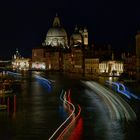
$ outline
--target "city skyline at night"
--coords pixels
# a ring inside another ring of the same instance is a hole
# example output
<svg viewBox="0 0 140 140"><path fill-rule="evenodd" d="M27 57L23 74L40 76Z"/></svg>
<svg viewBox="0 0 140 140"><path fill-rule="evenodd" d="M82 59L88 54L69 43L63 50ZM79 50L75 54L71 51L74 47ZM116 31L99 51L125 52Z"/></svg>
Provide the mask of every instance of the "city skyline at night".
<svg viewBox="0 0 140 140"><path fill-rule="evenodd" d="M52 1L46 0L1 0L0 5L0 140L53 140L110 140L126 140L139 139L140 135L140 42L140 5L139 1L121 0L114 1L110 0L88 0L84 1L78 0L56 0Z"/></svg>
<svg viewBox="0 0 140 140"><path fill-rule="evenodd" d="M134 2L132 3L128 1L124 2L119 1L116 3L110 1L106 2L102 0L98 1L84 3L77 1L76 2L72 1L64 2L66 1L60 1L55 3L44 1L29 1L31 2L24 1L20 1L20 3L16 0L11 2L9 0L1 2L1 7L0 14L1 18L0 37L1 37L0 42L1 49L0 54L1 58L10 58L18 47L22 55L26 57L31 57L31 52L32 48L36 47L41 45L45 38L47 32L51 24L56 13L58 14L62 21L62 26L66 29L69 38L72 33L76 25L80 27L87 27L89 34L89 47L93 42L95 46L101 46L111 44L112 48L118 50L124 51L128 51L135 50L135 36L137 32L140 28L140 24L139 11L138 3Z"/></svg>

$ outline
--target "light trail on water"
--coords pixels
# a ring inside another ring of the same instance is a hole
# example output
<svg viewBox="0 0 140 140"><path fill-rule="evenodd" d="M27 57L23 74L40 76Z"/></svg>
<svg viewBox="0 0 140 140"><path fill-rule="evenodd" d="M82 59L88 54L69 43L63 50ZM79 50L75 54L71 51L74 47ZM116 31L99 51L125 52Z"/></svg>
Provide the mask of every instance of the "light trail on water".
<svg viewBox="0 0 140 140"><path fill-rule="evenodd" d="M134 98L135 99L140 100L140 97L130 92L126 89L126 86L121 83L117 82L107 81L105 83L111 86L116 86L117 88L117 92L122 94L128 98L130 99Z"/></svg>
<svg viewBox="0 0 140 140"><path fill-rule="evenodd" d="M101 97L108 108L111 120L112 119L119 119L117 120L124 119L124 117L127 121L130 120L134 120L136 119L136 115L135 113L128 103L124 101L121 97L117 96L110 91L105 88L97 83L92 81L82 81L83 83L89 87L94 91Z"/></svg>
<svg viewBox="0 0 140 140"><path fill-rule="evenodd" d="M38 75L34 75L34 76L38 81L39 82L42 84L44 85L42 86L45 86L48 90L50 93L52 89L51 82L49 80Z"/></svg>
<svg viewBox="0 0 140 140"><path fill-rule="evenodd" d="M72 104L70 96L70 90L68 91L68 95L67 97L67 92L65 92L62 90L60 97L60 99L63 103L65 108L68 109L69 114L70 113L68 117L66 119L56 130L49 139L50 140L54 138L55 136L67 123L67 122L71 121L70 122L62 131L56 139L57 140L61 140L66 138L68 139L67 135L68 135L67 131L74 128L71 127L75 127L76 121L79 117L81 113L81 108L78 104L78 113L75 117L75 113L76 109L74 105L75 104ZM80 126L82 125L78 125L78 129L79 127ZM74 135L74 131L72 134ZM82 124L82 123L80 120L81 124ZM76 130L75 128L74 130ZM80 136L80 133L79 134Z"/></svg>
<svg viewBox="0 0 140 140"><path fill-rule="evenodd" d="M81 140L83 131L83 119L84 118L80 117L81 108L79 108L79 114L78 112L79 115L77 117L78 121L72 133L71 134L70 138L67 140L75 140L73 139L77 140Z"/></svg>
<svg viewBox="0 0 140 140"><path fill-rule="evenodd" d="M74 114L75 112L75 106L70 102L65 99L67 98L63 98L66 96L66 91L65 93L63 89L60 95L60 100L66 104L71 106L72 110L71 114L67 117L65 121L59 126L51 136L49 139L50 140L52 140L55 136L60 130L61 128L62 130L62 128L71 118Z"/></svg>
<svg viewBox="0 0 140 140"><path fill-rule="evenodd" d="M15 72L7 71L7 74L20 77L22 76L22 74Z"/></svg>
<svg viewBox="0 0 140 140"><path fill-rule="evenodd" d="M61 133L57 139L58 140L63 140L66 135L67 138L67 133L69 129L70 131L70 128L74 125L76 121L79 117L81 112L81 108L78 104L78 114L75 116L73 116L72 120L69 124ZM75 135L74 130L72 134L71 137L73 135L74 136ZM70 139L68 140L72 140L70 136ZM77 129L73 129L75 130ZM76 140L78 140L77 138ZM79 128L79 127L78 126L78 128Z"/></svg>

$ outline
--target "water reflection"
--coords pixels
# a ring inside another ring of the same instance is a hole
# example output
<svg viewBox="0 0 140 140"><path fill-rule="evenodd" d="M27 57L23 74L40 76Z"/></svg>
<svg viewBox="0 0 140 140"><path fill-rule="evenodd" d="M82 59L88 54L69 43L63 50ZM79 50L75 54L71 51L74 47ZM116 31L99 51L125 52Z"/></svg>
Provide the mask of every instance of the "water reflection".
<svg viewBox="0 0 140 140"><path fill-rule="evenodd" d="M34 75L34 76L39 83L43 85L41 86L43 86L47 89L49 93L52 91L52 85L50 81L49 80L38 75Z"/></svg>
<svg viewBox="0 0 140 140"><path fill-rule="evenodd" d="M124 138L123 132L122 129L120 120L113 118L115 119L111 119L109 113L110 115L110 113L106 106L98 96L92 92L88 90L87 90L85 95L84 97L86 101L87 99L85 110L83 114L84 122L84 138L82 139L92 139L90 138L97 140L123 140Z"/></svg>
<svg viewBox="0 0 140 140"><path fill-rule="evenodd" d="M16 140L20 140L31 139L29 140L36 139L40 140L47 139L52 133L53 129L57 127L61 121L59 118L54 118L59 115L58 114L58 110L57 105L58 107L58 102L55 94L49 94L47 93L51 93L52 90L50 90L45 86L32 77L31 77L27 79L22 79L21 87L19 88L14 88L16 96L11 96L8 98L2 98L1 97L0 102L9 106L7 110L0 112L0 139L3 140L7 139L8 140L12 139Z"/></svg>
<svg viewBox="0 0 140 140"><path fill-rule="evenodd" d="M33 77L28 77L28 79L23 79L22 82L21 87L15 90L16 100L16 105L17 103L15 114L14 113L14 96L9 97L9 102L10 106L9 111L9 115L7 111L0 111L0 140L31 140L36 140L34 139L41 140L48 139L53 133L64 121L68 116L71 112L67 112L61 102L59 97L61 89L65 87L66 90L69 86L75 88L71 97L72 101L81 105L82 111L81 115L77 121L74 125L73 131L67 131L72 133L70 139L76 138L74 139L88 140L92 139L99 140L113 140L132 139L136 133L140 132L133 132L139 130L134 128L134 123L129 121L127 124L127 128L125 123L123 124L119 119L118 121L115 117L111 117L115 119L110 119L110 113L109 111L101 99L95 94L92 95L92 93L82 88L77 86L79 84L74 84L78 81L74 80L68 80L59 75L57 76L53 74L49 75L49 79L52 79L54 86L50 92L48 89L48 85L44 86L43 84ZM73 119L77 116L73 114L72 119ZM4 99L1 99L0 102L2 103ZM5 100L7 104L7 101L5 97L4 101ZM67 138L68 134L64 137ZM119 104L117 108L120 108ZM131 136L132 132L134 134ZM48 78L48 74L46 77Z"/></svg>
<svg viewBox="0 0 140 140"><path fill-rule="evenodd" d="M11 93L11 94L7 96L5 95L0 96L0 110L2 111L6 111L9 115L11 112L15 114L16 112L17 105L16 104L16 95L15 95Z"/></svg>

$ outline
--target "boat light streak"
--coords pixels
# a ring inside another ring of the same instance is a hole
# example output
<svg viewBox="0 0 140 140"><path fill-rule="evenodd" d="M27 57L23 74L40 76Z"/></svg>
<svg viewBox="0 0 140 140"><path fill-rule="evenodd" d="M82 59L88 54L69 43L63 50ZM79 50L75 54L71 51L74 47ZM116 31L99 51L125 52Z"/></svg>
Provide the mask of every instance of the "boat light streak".
<svg viewBox="0 0 140 140"><path fill-rule="evenodd" d="M19 73L9 71L7 71L8 74L16 76L23 76Z"/></svg>
<svg viewBox="0 0 140 140"><path fill-rule="evenodd" d="M35 77L35 78L48 82L50 84L52 83L48 80L38 75L34 75Z"/></svg>
<svg viewBox="0 0 140 140"><path fill-rule="evenodd" d="M96 92L96 94L98 94L103 100L107 106L110 112L108 113L110 114L112 119L119 119L126 118L126 120L134 120L136 119L136 115L135 113L129 104L122 98L116 94L114 94L110 91L106 89L106 88L95 82L91 81L86 81L84 82L83 80L83 84L84 83L92 90ZM112 118L113 115L116 118Z"/></svg>
<svg viewBox="0 0 140 140"><path fill-rule="evenodd" d="M132 97L138 100L140 100L140 97L130 92L126 89L126 86L121 83L117 82L106 81L107 84L109 85L113 85L117 86L117 92L118 92L126 96L127 98L132 99ZM120 89L121 87L121 91Z"/></svg>
<svg viewBox="0 0 140 140"><path fill-rule="evenodd" d="M37 82L39 82L43 84L44 86L48 88L49 92L51 91L52 87L51 86L51 82L48 80L40 76L36 75L33 76L39 81Z"/></svg>
<svg viewBox="0 0 140 140"><path fill-rule="evenodd" d="M71 128L74 123L79 117L81 113L81 108L78 104L78 113L69 124L61 133L57 139L55 140L61 140L70 128Z"/></svg>
<svg viewBox="0 0 140 140"><path fill-rule="evenodd" d="M69 139L70 140L75 140L73 139L77 140L81 140L82 139L83 127L83 119L81 116L78 120L78 121L75 128L74 129L74 130L71 135Z"/></svg>
<svg viewBox="0 0 140 140"><path fill-rule="evenodd" d="M49 139L49 140L53 139L53 138L64 125L69 121L74 114L75 110L75 106L70 102L65 99L65 98L62 98L62 94L63 96L64 97L66 96L66 92L65 92L62 90L60 97L61 101L67 103L65 104L69 104L72 108L73 109L71 113L66 119L55 131L51 136ZM63 94L64 92L64 96Z"/></svg>

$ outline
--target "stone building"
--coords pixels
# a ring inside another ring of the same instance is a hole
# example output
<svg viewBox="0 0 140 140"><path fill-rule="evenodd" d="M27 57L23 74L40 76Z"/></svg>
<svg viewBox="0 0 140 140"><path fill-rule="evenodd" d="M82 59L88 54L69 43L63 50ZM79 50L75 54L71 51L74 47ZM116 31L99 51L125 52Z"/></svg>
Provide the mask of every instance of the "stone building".
<svg viewBox="0 0 140 140"><path fill-rule="evenodd" d="M34 48L32 51L32 68L36 68L41 69L50 70L60 71L77 73L94 74L105 73L111 76L114 75L120 75L123 71L123 63L119 61L114 60L116 61L110 59L105 61L101 60L101 62L98 60L103 59L95 56L103 56L108 59L109 58L111 58L111 48L109 45L107 50L103 51L94 52L94 49L90 50L88 44L88 32L86 28L78 28L78 26L75 27L73 34L72 34L69 38L66 31L62 26L59 18L58 15L56 15L53 22L52 26L48 31L44 42L41 48ZM36 67L35 66L36 63Z"/></svg>
<svg viewBox="0 0 140 140"><path fill-rule="evenodd" d="M103 61L99 63L99 73L102 74L112 76L121 76L119 75L123 73L123 62L121 61L109 60L111 61Z"/></svg>
<svg viewBox="0 0 140 140"><path fill-rule="evenodd" d="M99 58L85 58L85 74L99 74Z"/></svg>
<svg viewBox="0 0 140 140"><path fill-rule="evenodd" d="M46 48L40 47L32 49L32 67L30 68L35 69L46 69Z"/></svg>
<svg viewBox="0 0 140 140"><path fill-rule="evenodd" d="M15 70L29 70L31 65L30 62L31 60L29 58L25 58L21 56L17 48L15 55L14 53L14 55L12 59L12 69Z"/></svg>
<svg viewBox="0 0 140 140"><path fill-rule="evenodd" d="M44 42L42 46L43 47L35 48L32 51L32 68L50 70L56 70L63 71L74 72L83 73L84 71L84 54L83 50L88 47L88 33L86 28L82 29L78 29L77 25L74 32L71 36L69 40L66 31L61 25L59 17L56 15L53 22L52 26L48 31Z"/></svg>

